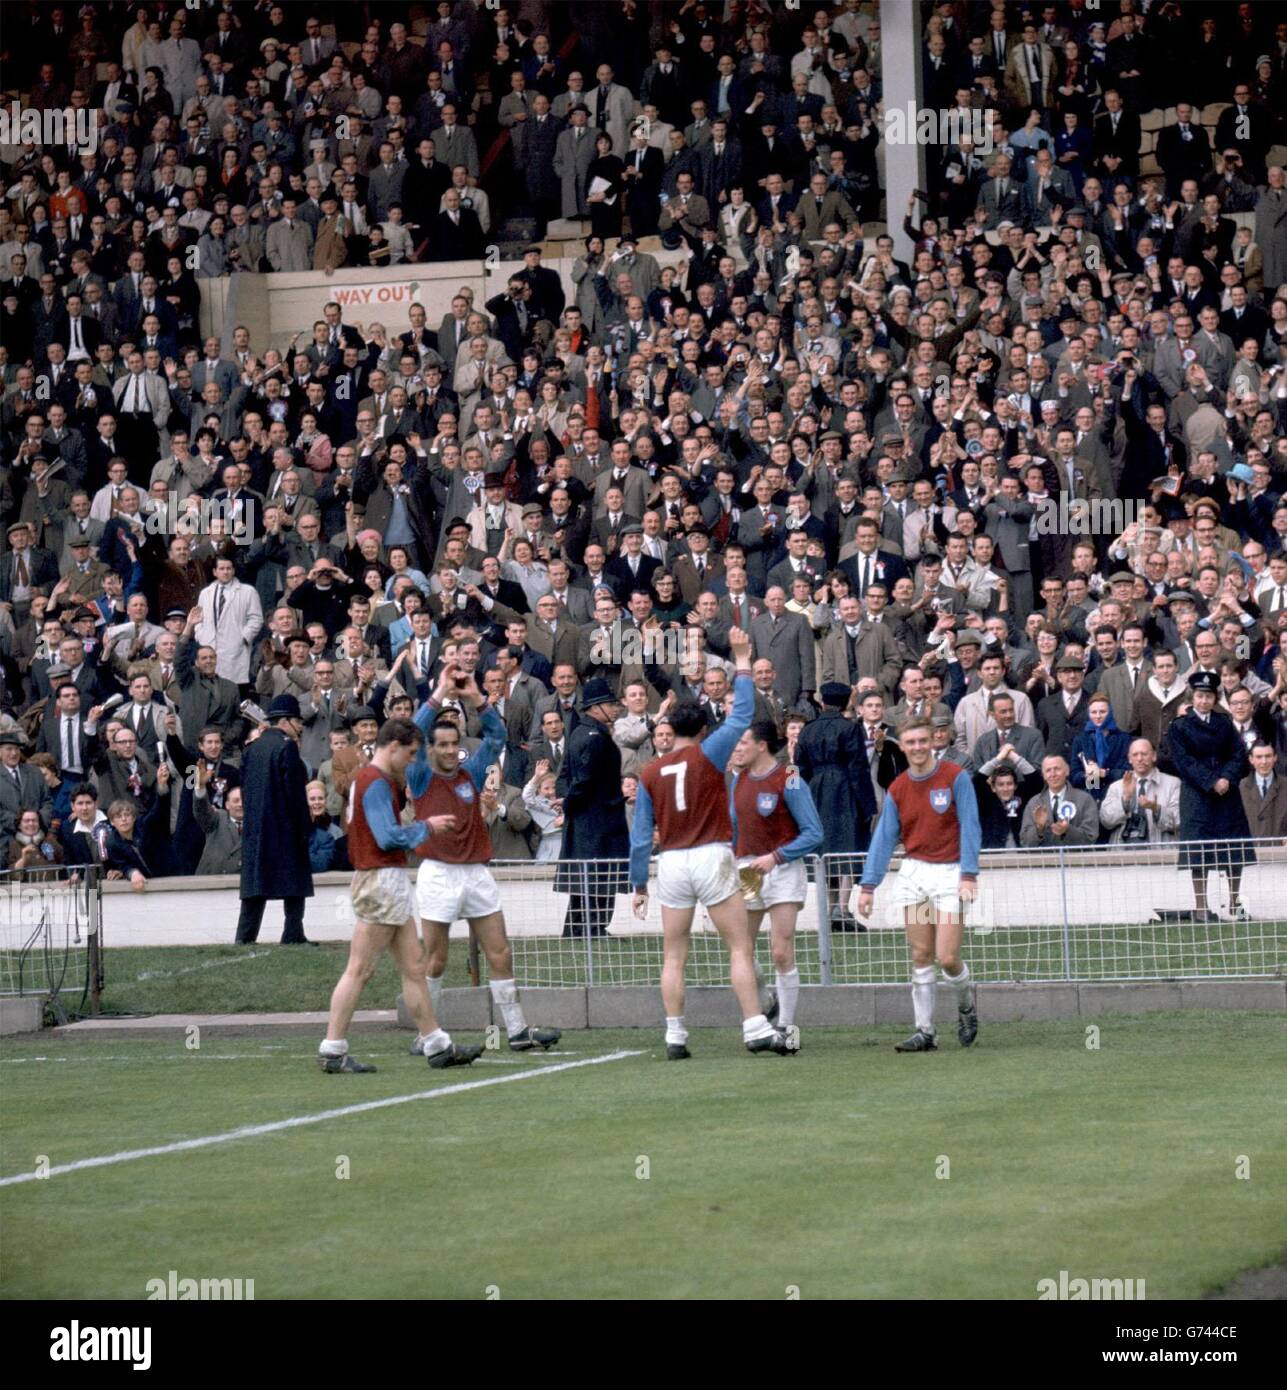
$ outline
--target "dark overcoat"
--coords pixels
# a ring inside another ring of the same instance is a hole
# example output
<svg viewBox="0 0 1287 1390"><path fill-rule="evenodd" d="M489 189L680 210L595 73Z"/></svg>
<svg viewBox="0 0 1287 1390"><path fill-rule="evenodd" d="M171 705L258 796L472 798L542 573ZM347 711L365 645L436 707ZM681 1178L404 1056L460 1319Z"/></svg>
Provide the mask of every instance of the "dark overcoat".
<svg viewBox="0 0 1287 1390"><path fill-rule="evenodd" d="M241 875L241 897L287 898L314 895L308 848L311 827L305 792L308 776L296 742L279 729L269 729L246 748L241 761L241 780L244 808L244 844Z"/></svg>
<svg viewBox="0 0 1287 1390"><path fill-rule="evenodd" d="M802 729L796 747L796 766L811 791L824 831L825 853L864 853L870 844L870 819L876 815L876 802L861 727L829 708Z"/></svg>
<svg viewBox="0 0 1287 1390"><path fill-rule="evenodd" d="M1166 734L1175 771L1181 780L1180 868L1237 869L1256 860L1255 851L1248 842L1250 831L1238 786L1249 767L1246 751L1230 717L1215 710L1206 724L1193 712L1175 719ZM1223 777L1231 784L1227 794L1219 796L1211 788Z"/></svg>
<svg viewBox="0 0 1287 1390"><path fill-rule="evenodd" d="M604 725L591 718L582 718L567 736L565 756L557 782L557 794L563 799L564 823L560 866L556 872L555 892L587 892L594 897L627 891L630 841L621 786L621 752ZM575 861L593 861L586 881Z"/></svg>

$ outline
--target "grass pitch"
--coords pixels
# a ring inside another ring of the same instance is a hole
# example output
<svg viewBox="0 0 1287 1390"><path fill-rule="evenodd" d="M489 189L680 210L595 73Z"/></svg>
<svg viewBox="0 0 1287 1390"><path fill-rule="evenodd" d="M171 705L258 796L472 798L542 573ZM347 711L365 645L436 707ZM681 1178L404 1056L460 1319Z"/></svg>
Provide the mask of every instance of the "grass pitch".
<svg viewBox="0 0 1287 1390"><path fill-rule="evenodd" d="M437 1073L407 1055L401 1033L360 1039L354 1051L381 1066L377 1076L325 1076L314 1067L312 1039L217 1038L192 1053L173 1042L37 1039L0 1045L0 1177L32 1172L41 1154L54 1166L437 1089L444 1094L221 1143L0 1187L0 1296L141 1299L151 1278L253 1278L255 1298L733 1298L838 1297L1035 1299L1037 1280L1059 1276L1145 1279L1148 1298L1197 1296L1280 1256L1287 1241L1287 1037L1281 1015L1216 1013L1102 1020L1099 1050L1088 1050L1083 1021L988 1025L968 1052L945 1033L940 1054L899 1057L891 1046L905 1030L808 1030L798 1058L749 1057L734 1029L694 1033L692 1062L665 1063L654 1032L569 1032L557 1053L533 1059L494 1051L473 1068ZM543 1071L617 1052L639 1054L542 1076ZM503 1083L448 1093L453 1086L481 1081Z"/></svg>

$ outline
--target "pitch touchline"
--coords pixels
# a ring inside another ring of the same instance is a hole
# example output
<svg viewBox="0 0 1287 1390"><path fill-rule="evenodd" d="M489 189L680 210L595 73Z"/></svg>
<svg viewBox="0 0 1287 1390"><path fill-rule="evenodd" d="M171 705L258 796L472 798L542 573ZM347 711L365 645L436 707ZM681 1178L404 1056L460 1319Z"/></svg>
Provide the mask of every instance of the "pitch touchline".
<svg viewBox="0 0 1287 1390"><path fill-rule="evenodd" d="M564 1071L643 1055L642 1050L615 1052L592 1058L540 1067L521 1073L459 1083L410 1094L355 1104L312 1114L264 1124L242 1127L224 1133L86 1159L52 1167L45 1173L26 1172L0 1178L0 1187L35 1181L72 1172L124 1163L144 1158L204 1148L398 1105L514 1082Z"/></svg>

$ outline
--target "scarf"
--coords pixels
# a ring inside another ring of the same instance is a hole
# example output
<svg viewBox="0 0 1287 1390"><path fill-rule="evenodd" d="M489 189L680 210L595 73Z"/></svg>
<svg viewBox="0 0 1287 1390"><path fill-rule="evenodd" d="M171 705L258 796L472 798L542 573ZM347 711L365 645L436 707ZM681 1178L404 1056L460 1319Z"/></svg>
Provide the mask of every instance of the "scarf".
<svg viewBox="0 0 1287 1390"><path fill-rule="evenodd" d="M1111 708L1103 724L1093 729L1094 755L1095 761L1101 768L1108 769L1109 756L1110 736L1119 732Z"/></svg>

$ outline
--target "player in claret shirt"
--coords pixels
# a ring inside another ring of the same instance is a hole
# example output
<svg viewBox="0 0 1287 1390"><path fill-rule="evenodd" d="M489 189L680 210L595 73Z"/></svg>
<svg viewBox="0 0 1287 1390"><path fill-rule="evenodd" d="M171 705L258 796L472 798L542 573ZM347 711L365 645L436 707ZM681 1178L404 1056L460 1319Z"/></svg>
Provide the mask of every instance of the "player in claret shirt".
<svg viewBox="0 0 1287 1390"><path fill-rule="evenodd" d="M743 893L753 940L757 935L766 910L770 919L770 943L776 975L776 1000L766 1014L784 1031L793 1050L798 1050L798 1030L794 1027L800 987L795 958L795 923L806 898L807 882L804 859L822 848L824 833L809 788L795 768L779 763L774 755L781 741L771 720L755 721L739 740L732 763L738 769L730 796L735 855L743 881Z"/></svg>
<svg viewBox="0 0 1287 1390"><path fill-rule="evenodd" d="M657 879L664 934L664 960L661 986L666 1015L666 1053L671 1061L690 1057L684 1020L685 972L693 913L699 903L705 906L729 953L731 984L743 1014L743 1037L749 1051L785 1054L790 1050L785 1036L771 1025L761 1008L754 966L754 945L731 846L732 830L724 772L734 748L750 724L754 706L750 638L734 627L727 640L736 660L733 709L723 724L704 738L706 711L694 701L682 700L668 716L675 735L673 750L649 763L640 774L631 839L631 880L635 889L633 905L637 918L647 916L648 870L655 825L659 847Z"/></svg>
<svg viewBox="0 0 1287 1390"><path fill-rule="evenodd" d="M380 728L371 764L359 770L350 788L348 845L354 871L350 892L356 920L347 967L332 996L327 1036L319 1048L319 1064L326 1073L371 1073L377 1068L357 1062L348 1052L347 1029L361 994L383 951L388 949L399 965L406 1003L421 1030L418 1049L435 1069L469 1064L481 1054L481 1048L455 1045L438 1021L426 989L424 956L417 931L405 853L420 844L429 832L423 824L401 825L406 767L422 744L421 731L408 721L394 719Z"/></svg>
<svg viewBox="0 0 1287 1390"><path fill-rule="evenodd" d="M407 785L414 803L416 817L431 831L414 849L422 861L418 872L416 893L428 959L428 988L437 1009L447 962L450 925L466 917L487 960L492 997L504 1020L510 1049L518 1051L553 1047L561 1037L560 1031L527 1026L514 979L513 962L497 885L487 866L492 857L491 839L478 801L489 769L506 743L506 725L478 689L473 673L448 663L428 701L416 712L415 722L428 741L407 770ZM448 697L479 710L483 743L463 764L460 759L460 728L441 708ZM416 1038L412 1052L423 1046L424 1038Z"/></svg>
<svg viewBox="0 0 1287 1390"><path fill-rule="evenodd" d="M969 968L959 958L964 916L963 905L976 898L981 832L974 789L968 772L947 760L936 762L928 718L908 718L899 729L899 745L908 760L908 768L890 784L867 858L860 889L858 914L865 918L871 914L875 891L884 877L900 837L905 853L890 899L891 912L902 907L913 964L912 993L916 1030L895 1049L906 1053L937 1050L934 1014L937 958L947 983L955 989L958 1006L958 1037L962 1046L970 1046L977 1036L978 1022Z"/></svg>

